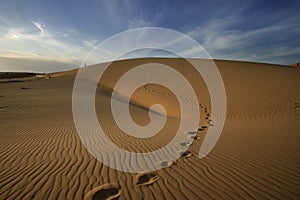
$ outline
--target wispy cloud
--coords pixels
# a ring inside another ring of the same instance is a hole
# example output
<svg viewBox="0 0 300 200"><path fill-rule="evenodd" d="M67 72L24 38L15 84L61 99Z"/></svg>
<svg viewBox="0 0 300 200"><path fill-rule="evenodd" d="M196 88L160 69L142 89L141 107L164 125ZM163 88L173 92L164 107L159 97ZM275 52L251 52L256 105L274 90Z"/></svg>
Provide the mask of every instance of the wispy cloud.
<svg viewBox="0 0 300 200"><path fill-rule="evenodd" d="M147 19L144 15L135 16L135 17L128 20L128 29L136 28L141 27L147 27L156 26L158 25L160 20L162 19L164 15L164 11L163 11L156 13L151 19Z"/></svg>
<svg viewBox="0 0 300 200"><path fill-rule="evenodd" d="M129 19L128 23L128 27L129 29L141 27L146 27L153 26L154 23L151 21L149 21L145 20L141 15L140 17L136 17L132 19Z"/></svg>
<svg viewBox="0 0 300 200"><path fill-rule="evenodd" d="M187 33L190 36L196 39L210 54L214 58L226 59L249 60L262 62L285 63L293 62L295 60L291 60L290 56L300 55L299 49L297 44L291 44L290 41L297 41L297 38L300 34L299 23L292 21L287 22L283 21L275 24L265 26L260 28L248 29L241 29L239 24L243 23L243 18L237 17L227 17L229 18L215 19L201 26L196 27Z"/></svg>
<svg viewBox="0 0 300 200"><path fill-rule="evenodd" d="M45 30L44 29L45 25L42 24L34 21L30 21L40 30L42 36L45 36Z"/></svg>
<svg viewBox="0 0 300 200"><path fill-rule="evenodd" d="M71 66L75 67L79 66L84 58L88 53L96 44L98 40L92 39L83 39L82 36L76 35L76 31L69 31L69 33L53 31L46 29L46 25L41 22L29 20L30 23L23 23L23 25L18 24L13 26L6 23L9 21L5 19L6 25L0 27L0 34L1 38L0 45L1 46L0 53L0 58L19 59L29 59L30 63L33 64L32 60L37 60L39 64L43 61L56 63L55 65L61 64L67 67ZM7 68L7 66L0 62L0 68ZM39 66L35 66L38 70ZM52 69L48 70L52 72Z"/></svg>

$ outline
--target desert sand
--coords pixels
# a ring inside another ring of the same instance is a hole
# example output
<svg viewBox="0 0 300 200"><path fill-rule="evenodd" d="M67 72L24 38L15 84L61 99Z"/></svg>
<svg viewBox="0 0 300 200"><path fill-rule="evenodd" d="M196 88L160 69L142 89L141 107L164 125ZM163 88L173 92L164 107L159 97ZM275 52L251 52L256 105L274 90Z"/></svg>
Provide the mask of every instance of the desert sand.
<svg viewBox="0 0 300 200"><path fill-rule="evenodd" d="M201 118L198 129L191 136L194 140L188 151L182 154L175 163L160 163L166 167L153 172L140 174L123 172L107 167L93 157L83 145L76 131L72 114L72 90L77 70L23 78L1 80L0 85L0 199L140 199L300 199L300 193L300 72L299 68L268 64L231 61L215 61L224 81L227 97L227 116L222 134L214 149L203 159L198 159L198 153L209 125L211 112L210 99L206 85L200 76L195 76L194 71L185 60L174 58L150 58L117 61L111 65L99 82L96 97L97 116L103 118L100 123L107 130L108 136L115 144L129 151L140 152L153 151L167 144L172 138L178 126L180 111L177 99L167 88L152 84L139 88L131 98L130 112L136 124L145 125L149 123L148 110L153 103L159 103L165 106L169 117L165 126L158 135L145 139L137 139L123 133L115 124L110 109L110 98L114 85L120 76L133 67L144 63L155 62L165 64L174 68L186 76L192 84L200 103ZM204 60L197 60L201 64Z"/></svg>

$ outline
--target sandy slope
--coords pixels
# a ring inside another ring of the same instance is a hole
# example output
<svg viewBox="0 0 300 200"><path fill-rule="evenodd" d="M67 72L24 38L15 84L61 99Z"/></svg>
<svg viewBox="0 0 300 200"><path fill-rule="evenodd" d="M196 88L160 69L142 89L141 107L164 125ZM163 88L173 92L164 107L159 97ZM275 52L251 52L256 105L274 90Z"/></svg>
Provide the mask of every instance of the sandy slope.
<svg viewBox="0 0 300 200"><path fill-rule="evenodd" d="M72 116L72 89L76 71L51 74L52 79L39 78L22 82L0 82L0 199L88 199L114 196L123 199L300 199L300 95L299 91L300 79L300 70L296 68L255 63L224 61L215 61L223 77L227 94L228 106L227 117L224 129L216 146L208 156L201 160L196 156L205 135L206 129L197 132L199 140L195 140L190 149L191 154L182 157L174 165L167 163L168 167L149 174L130 174L111 169L94 159L82 144L76 132ZM178 126L178 102L168 89L153 85L139 88L132 98L131 113L134 120L139 124L147 124L149 121L147 108L155 102L164 104L170 116L165 127L159 134L146 140L137 139L123 133L113 122L110 109L110 99L111 89L122 73L137 65L151 61L170 65L188 77L194 88L201 104L201 125L207 124L207 118L210 111L210 101L207 89L201 77L196 76L187 63L179 59L137 59L116 62L109 69L100 81L96 97L97 116L102 119L101 124L107 130L112 141L127 150L139 152L152 151L161 147L171 139Z"/></svg>

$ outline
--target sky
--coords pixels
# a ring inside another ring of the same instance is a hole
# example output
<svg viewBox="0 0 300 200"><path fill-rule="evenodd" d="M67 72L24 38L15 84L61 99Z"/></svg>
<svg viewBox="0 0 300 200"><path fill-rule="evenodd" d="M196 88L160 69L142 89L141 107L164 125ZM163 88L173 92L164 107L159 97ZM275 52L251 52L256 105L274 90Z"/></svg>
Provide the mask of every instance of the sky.
<svg viewBox="0 0 300 200"><path fill-rule="evenodd" d="M0 0L0 71L17 71L50 72L66 70L79 67L91 50L103 41L113 35L133 28L146 27L160 27L178 31L189 36L201 44L210 56L215 59L237 60L281 64L286 65L300 61L300 1L278 0L274 1L254 0L240 1L224 0L215 1L189 0L185 1L167 0L156 1L152 0L134 0L130 1L112 0L87 0L83 1L75 0L53 0L49 1L37 0ZM163 51L141 51L140 56L167 56ZM99 62L107 61L99 57ZM139 57L137 53L129 55ZM114 48L118 48L118 44Z"/></svg>

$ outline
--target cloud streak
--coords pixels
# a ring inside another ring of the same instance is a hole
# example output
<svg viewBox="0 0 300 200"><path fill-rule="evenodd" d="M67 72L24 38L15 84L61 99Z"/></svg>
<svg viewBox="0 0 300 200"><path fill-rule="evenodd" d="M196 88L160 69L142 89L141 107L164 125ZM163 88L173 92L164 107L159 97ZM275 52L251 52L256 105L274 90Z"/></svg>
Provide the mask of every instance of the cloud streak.
<svg viewBox="0 0 300 200"><path fill-rule="evenodd" d="M34 21L30 21L40 30L42 36L45 36L45 30L44 29L45 25L43 25L40 23Z"/></svg>
<svg viewBox="0 0 300 200"><path fill-rule="evenodd" d="M210 54L213 58L226 59L247 60L251 61L266 62L284 64L291 62L297 62L296 56L300 54L298 46L299 46L300 42L297 42L291 45L290 41L297 41L297 38L300 34L299 24L294 21L286 22L280 22L276 24L266 26L259 28L244 30L239 29L240 24L244 21L239 17L231 18L233 17L227 17L229 18L217 19L210 21L202 26L195 27L192 31L187 32L188 35L196 39ZM294 56L293 60L290 59Z"/></svg>
<svg viewBox="0 0 300 200"><path fill-rule="evenodd" d="M41 61L55 63L56 67L59 63L67 67L78 67L81 63L83 59L96 44L97 40L82 40L82 38L74 32L70 35L65 33L49 31L45 29L47 27L40 22L32 21L30 19L30 23L23 26L18 25L13 27L5 26L0 27L0 35L2 39L0 42L1 49L0 50L0 56L2 61L4 60L7 62L0 62L0 70L5 70L9 71L8 64L7 60L16 59L21 59L24 63L27 59L30 64L38 70L40 67ZM52 71L54 70L49 68L45 71ZM24 66L28 66L25 62ZM34 59L38 62L33 62Z"/></svg>

